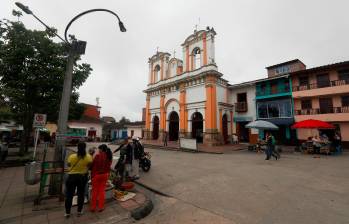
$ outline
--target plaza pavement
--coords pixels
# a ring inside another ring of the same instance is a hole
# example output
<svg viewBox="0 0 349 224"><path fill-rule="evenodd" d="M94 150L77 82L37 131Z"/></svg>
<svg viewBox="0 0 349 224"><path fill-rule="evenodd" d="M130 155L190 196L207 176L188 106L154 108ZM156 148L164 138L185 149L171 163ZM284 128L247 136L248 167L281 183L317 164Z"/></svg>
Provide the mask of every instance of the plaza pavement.
<svg viewBox="0 0 349 224"><path fill-rule="evenodd" d="M142 189L137 189L136 196L132 199L125 202L118 202L113 199L106 201L106 209L102 212L92 213L88 211L89 204L85 204L84 209L84 215L80 217L76 217L76 207L72 207L72 215L68 220L64 216L64 202L60 202L58 198L54 198L42 201L40 205L34 205L34 201L38 194L39 188L39 184L33 185L27 185L24 181L24 166L18 166L20 167L0 168L0 178L1 182L0 187L0 224L32 224L36 223L45 224L63 224L82 223L87 224L91 223L102 224L124 224L133 223L135 218L143 218L145 214L145 209L149 209L149 197L145 196L148 194ZM43 149L42 147L38 149L37 158L42 158ZM52 160L53 152L51 148L48 158ZM14 149L13 151L18 151L18 149Z"/></svg>
<svg viewBox="0 0 349 224"><path fill-rule="evenodd" d="M166 194L171 197L158 196L153 212L140 223L225 223L258 224L345 224L349 223L349 196L348 192L349 186L349 152L339 156L316 156L297 153L283 153L281 159L277 161L273 160L266 161L263 154L257 154L246 150L232 152L225 154L213 154L193 153L152 149L145 149L152 153L152 169L147 173L142 173L139 182L149 187Z"/></svg>

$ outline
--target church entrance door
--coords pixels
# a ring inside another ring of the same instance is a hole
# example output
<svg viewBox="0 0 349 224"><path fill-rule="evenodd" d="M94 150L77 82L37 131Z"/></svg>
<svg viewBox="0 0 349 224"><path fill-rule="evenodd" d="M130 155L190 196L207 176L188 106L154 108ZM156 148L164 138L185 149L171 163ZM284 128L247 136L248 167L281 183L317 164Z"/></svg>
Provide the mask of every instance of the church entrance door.
<svg viewBox="0 0 349 224"><path fill-rule="evenodd" d="M177 141L179 136L179 117L177 112L174 111L170 113L169 120L169 141Z"/></svg>
<svg viewBox="0 0 349 224"><path fill-rule="evenodd" d="M197 139L195 140L199 143L202 143L203 141L203 117L201 113L199 112L195 112L192 116L192 134L191 132L192 138Z"/></svg>
<svg viewBox="0 0 349 224"><path fill-rule="evenodd" d="M153 125L152 138L153 140L157 140L159 136L159 118L158 116L154 116L153 119Z"/></svg>
<svg viewBox="0 0 349 224"><path fill-rule="evenodd" d="M226 114L224 114L222 118L222 131L223 139L225 144L228 143L228 119Z"/></svg>

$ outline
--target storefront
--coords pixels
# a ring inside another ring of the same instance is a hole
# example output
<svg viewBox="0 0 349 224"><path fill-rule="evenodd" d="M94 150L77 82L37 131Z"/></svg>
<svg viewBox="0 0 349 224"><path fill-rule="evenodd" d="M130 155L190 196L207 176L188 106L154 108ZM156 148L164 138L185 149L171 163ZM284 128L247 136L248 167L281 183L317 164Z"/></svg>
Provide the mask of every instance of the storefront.
<svg viewBox="0 0 349 224"><path fill-rule="evenodd" d="M234 119L236 134L238 137L239 142L246 142L253 143L257 142L258 136L258 130L254 129L250 129L245 127L245 125L254 120L252 117L248 117L241 116L237 117L234 117Z"/></svg>
<svg viewBox="0 0 349 224"><path fill-rule="evenodd" d="M258 119L268 121L278 126L279 130L275 131L271 131L277 140L279 144L283 144L292 145L296 143L294 140L296 139L296 131L290 128L294 122L292 110L292 99L289 97L278 97L278 98L259 100L257 102L257 115ZM259 137L264 138L265 132L261 131L259 133Z"/></svg>

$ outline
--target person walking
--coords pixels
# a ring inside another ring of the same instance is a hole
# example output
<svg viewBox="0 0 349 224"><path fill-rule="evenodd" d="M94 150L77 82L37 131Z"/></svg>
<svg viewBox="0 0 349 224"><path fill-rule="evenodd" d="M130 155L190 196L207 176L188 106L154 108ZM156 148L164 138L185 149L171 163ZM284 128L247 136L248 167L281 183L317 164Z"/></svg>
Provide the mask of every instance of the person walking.
<svg viewBox="0 0 349 224"><path fill-rule="evenodd" d="M276 148L276 142L275 137L271 134L270 133L272 140L272 150L271 154L272 153L271 155L277 160L280 159L281 156L280 155L277 149Z"/></svg>
<svg viewBox="0 0 349 224"><path fill-rule="evenodd" d="M274 157L276 159L274 160L278 160L280 157L279 151L278 153L276 150L276 143L275 138L272 133L269 132L268 135L267 139L267 143L269 150L269 155L268 159L270 159L270 157Z"/></svg>
<svg viewBox="0 0 349 224"><path fill-rule="evenodd" d="M51 142L51 138L49 134L50 133L44 133L44 139L43 137L44 143L44 150L47 150Z"/></svg>
<svg viewBox="0 0 349 224"><path fill-rule="evenodd" d="M267 144L267 148L265 152L266 153L266 157L265 160L269 160L271 156L272 152L272 137L271 139L270 135L268 131L266 134L266 136L265 140Z"/></svg>
<svg viewBox="0 0 349 224"><path fill-rule="evenodd" d="M95 156L93 160L91 169L92 189L92 193L90 206L90 210L91 212L95 212L97 207L99 212L103 211L104 209L105 197L105 193L106 183L108 179L112 161L112 153L110 149L104 144L103 144L98 147L98 152ZM98 200L98 205L97 203Z"/></svg>
<svg viewBox="0 0 349 224"><path fill-rule="evenodd" d="M77 190L78 202L77 215L80 216L83 214L83 208L85 192L85 188L87 181L87 176L88 170L92 162L92 157L86 153L86 143L80 142L77 147L78 149L77 153L71 154L68 158L67 163L69 171L68 176L66 182L66 188L65 211L65 217L69 218L71 214L71 210L73 197L75 193L75 190Z"/></svg>
<svg viewBox="0 0 349 224"><path fill-rule="evenodd" d="M163 135L163 140L164 146L167 146L168 137L168 133L165 131Z"/></svg>
<svg viewBox="0 0 349 224"><path fill-rule="evenodd" d="M138 137L133 137L133 145L132 143L133 153L132 169L132 173L131 177L134 179L139 179L139 161L141 158L144 152L144 149L141 143L140 142Z"/></svg>
<svg viewBox="0 0 349 224"><path fill-rule="evenodd" d="M272 155L276 160L280 158L280 156L278 152L276 152L275 147L276 142L274 136L269 132L267 132L266 135L267 148L266 153L266 159L264 160L269 160L271 157Z"/></svg>
<svg viewBox="0 0 349 224"><path fill-rule="evenodd" d="M334 136L334 141L333 141L336 152L335 150L335 154L341 154L342 152L342 144L341 146L342 142L341 136L337 131Z"/></svg>

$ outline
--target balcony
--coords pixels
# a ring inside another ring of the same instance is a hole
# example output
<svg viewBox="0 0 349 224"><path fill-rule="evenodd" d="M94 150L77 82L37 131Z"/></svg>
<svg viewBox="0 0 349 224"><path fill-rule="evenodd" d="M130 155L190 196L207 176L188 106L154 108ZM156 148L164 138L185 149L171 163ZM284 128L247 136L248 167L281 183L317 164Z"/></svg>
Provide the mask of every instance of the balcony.
<svg viewBox="0 0 349 224"><path fill-rule="evenodd" d="M300 91L316 89L321 88L331 87L338 86L347 85L349 84L349 80L333 80L333 81L308 84L306 85L297 86L293 86L293 92Z"/></svg>
<svg viewBox="0 0 349 224"><path fill-rule="evenodd" d="M335 81L331 81L322 83L316 83L298 86L294 86L292 94L294 98L305 98L322 96L331 95L336 95L345 94L349 93L349 87L348 89L349 81L349 80L333 80Z"/></svg>
<svg viewBox="0 0 349 224"><path fill-rule="evenodd" d="M295 120L296 122L304 120L309 119L321 120L327 122L347 122L349 118L349 107L331 107L322 110L318 109L295 110Z"/></svg>
<svg viewBox="0 0 349 224"><path fill-rule="evenodd" d="M238 102L236 103L235 104L235 112L247 112L248 108L247 106L247 102Z"/></svg>
<svg viewBox="0 0 349 224"><path fill-rule="evenodd" d="M295 110L295 115L311 115L326 114L330 114L345 113L349 113L349 107L329 107L327 108L313 108L309 109Z"/></svg>
<svg viewBox="0 0 349 224"><path fill-rule="evenodd" d="M285 88L272 89L258 90L256 93L257 96L275 95L276 94L289 93L290 89L287 87L283 87Z"/></svg>

